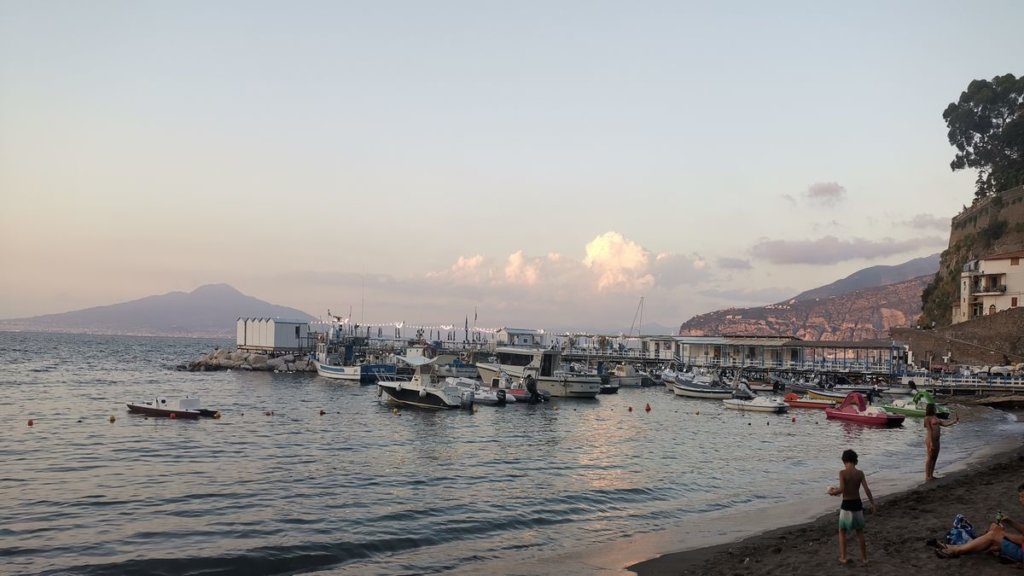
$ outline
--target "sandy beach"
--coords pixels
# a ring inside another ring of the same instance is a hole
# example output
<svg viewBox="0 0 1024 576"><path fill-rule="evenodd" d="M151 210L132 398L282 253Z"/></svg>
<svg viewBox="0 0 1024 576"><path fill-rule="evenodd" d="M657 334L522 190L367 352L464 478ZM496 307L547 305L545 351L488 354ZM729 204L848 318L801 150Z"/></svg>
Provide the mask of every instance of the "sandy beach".
<svg viewBox="0 0 1024 576"><path fill-rule="evenodd" d="M1024 523L1024 508L1017 501L1016 487L1024 481L1024 446L998 454L965 470L959 471L904 492L877 498L878 513L867 515L866 536L869 562L866 567L856 561L847 565L838 564L837 513L830 513L804 524L777 529L733 543L664 555L631 565L627 568L641 576L724 575L746 574L837 575L853 572L898 576L905 576L909 570L937 571L983 575L1017 573L1013 566L985 553L953 559L939 559L925 543L930 538L942 540L957 513L964 514L980 534L987 529L997 511L1002 511L1017 522ZM848 544L852 558L858 558L856 538L852 537Z"/></svg>

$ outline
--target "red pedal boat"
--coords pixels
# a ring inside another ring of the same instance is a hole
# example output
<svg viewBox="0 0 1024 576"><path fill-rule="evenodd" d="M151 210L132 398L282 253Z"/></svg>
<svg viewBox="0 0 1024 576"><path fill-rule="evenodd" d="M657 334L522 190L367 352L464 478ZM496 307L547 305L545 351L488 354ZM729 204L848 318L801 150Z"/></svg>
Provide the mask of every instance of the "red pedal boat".
<svg viewBox="0 0 1024 576"><path fill-rule="evenodd" d="M899 427L906 418L902 415L889 413L878 407L869 406L863 394L856 392L851 392L846 397L841 405L837 408L826 408L825 412L828 419L839 419L863 424L890 427Z"/></svg>

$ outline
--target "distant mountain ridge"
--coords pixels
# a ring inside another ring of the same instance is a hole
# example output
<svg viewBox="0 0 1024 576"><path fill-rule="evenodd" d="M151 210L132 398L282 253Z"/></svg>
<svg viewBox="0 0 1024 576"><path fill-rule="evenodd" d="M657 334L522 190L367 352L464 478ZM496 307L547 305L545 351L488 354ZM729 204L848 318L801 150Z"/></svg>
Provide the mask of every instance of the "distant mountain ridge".
<svg viewBox="0 0 1024 576"><path fill-rule="evenodd" d="M921 313L923 291L939 268L939 254L892 266L877 266L863 269L841 280L802 293L786 301L761 307L721 310L695 316L680 325L679 334L693 336L794 336L806 340L822 340L826 341L880 339L888 338L890 328L911 326Z"/></svg>
<svg viewBox="0 0 1024 576"><path fill-rule="evenodd" d="M202 285L191 292L174 292L146 297L128 302L36 317L5 320L0 320L0 329L57 332L167 336L220 337L234 337L237 317L273 317L309 321L316 320L313 316L293 308L272 304L244 294L227 284Z"/></svg>
<svg viewBox="0 0 1024 576"><path fill-rule="evenodd" d="M863 269L833 283L806 291L794 297L793 300L802 301L842 295L866 288L871 288L894 284L925 275L933 274L939 269L940 261L940 253L912 260L898 265L882 266L875 266Z"/></svg>

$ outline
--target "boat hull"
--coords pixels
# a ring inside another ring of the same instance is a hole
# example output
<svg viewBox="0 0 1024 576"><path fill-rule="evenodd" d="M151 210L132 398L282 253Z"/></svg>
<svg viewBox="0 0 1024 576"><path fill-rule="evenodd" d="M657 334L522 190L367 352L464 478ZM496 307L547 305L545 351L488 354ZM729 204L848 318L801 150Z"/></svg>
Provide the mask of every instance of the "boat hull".
<svg viewBox="0 0 1024 576"><path fill-rule="evenodd" d="M363 383L372 383L383 377L394 375L397 368L391 364L366 364L350 366L327 364L314 360L318 375L326 378L340 380Z"/></svg>
<svg viewBox="0 0 1024 576"><path fill-rule="evenodd" d="M902 407L890 405L883 405L882 408L888 412L909 417L917 417L922 418L926 416L926 410L908 407ZM937 411L936 416L941 419L946 419L950 416L950 412L946 411Z"/></svg>
<svg viewBox="0 0 1024 576"><path fill-rule="evenodd" d="M761 404L744 400L736 399L727 399L722 401L726 408L735 410L755 412L778 413L783 413L787 411L788 407L785 403L773 404Z"/></svg>
<svg viewBox="0 0 1024 576"><path fill-rule="evenodd" d="M449 409L472 408L473 402L472 394L470 394L467 401L466 397L458 393L453 393L445 389L433 390L420 387L404 387L393 382L386 383L382 382L378 384L378 394L386 396L388 401L398 404L420 408L445 410Z"/></svg>
<svg viewBox="0 0 1024 576"><path fill-rule="evenodd" d="M158 408L152 406L127 403L127 408L130 413L156 417L162 417L180 419L190 419L197 420L202 416L215 417L212 413L205 415L198 410L182 410ZM205 411L209 413L214 411Z"/></svg>
<svg viewBox="0 0 1024 576"><path fill-rule="evenodd" d="M721 399L723 400L732 398L732 391L727 389L715 389L691 386L675 383L672 388L675 395L679 396L702 399Z"/></svg>
<svg viewBox="0 0 1024 576"><path fill-rule="evenodd" d="M874 415L844 412L838 409L825 409L826 419L834 419L848 421L867 425L887 427L900 427L906 418L902 415L890 414L883 415L879 414Z"/></svg>

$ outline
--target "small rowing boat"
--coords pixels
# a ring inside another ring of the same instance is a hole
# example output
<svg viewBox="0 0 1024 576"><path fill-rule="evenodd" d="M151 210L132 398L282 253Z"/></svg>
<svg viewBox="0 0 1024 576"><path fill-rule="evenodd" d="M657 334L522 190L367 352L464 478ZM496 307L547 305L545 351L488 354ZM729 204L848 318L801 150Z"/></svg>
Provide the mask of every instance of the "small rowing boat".
<svg viewBox="0 0 1024 576"><path fill-rule="evenodd" d="M158 417L165 417L173 419L198 419L202 417L215 418L220 418L221 414L216 410L202 408L200 399L196 397L187 397L179 399L177 408L173 408L165 397L156 397L153 402L126 403L129 413Z"/></svg>

